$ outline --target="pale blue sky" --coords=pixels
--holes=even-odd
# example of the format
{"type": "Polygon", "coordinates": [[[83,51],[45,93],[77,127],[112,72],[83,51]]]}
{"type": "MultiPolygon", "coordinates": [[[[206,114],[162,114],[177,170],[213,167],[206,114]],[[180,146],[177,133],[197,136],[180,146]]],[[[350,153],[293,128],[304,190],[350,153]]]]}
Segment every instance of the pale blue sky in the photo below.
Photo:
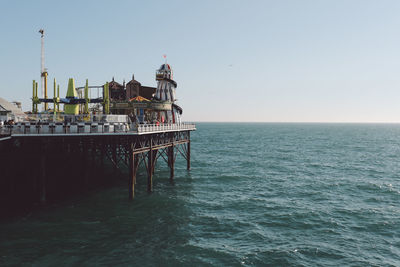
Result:
{"type": "Polygon", "coordinates": [[[162,54],[167,54],[178,84],[177,95],[186,121],[361,122],[400,122],[400,1],[333,0],[319,1],[284,0],[268,1],[183,1],[22,1],[0,0],[0,29],[1,33],[0,52],[0,97],[23,101],[25,109],[30,109],[31,81],[40,79],[40,36],[38,30],[43,27],[46,32],[46,64],[50,78],[56,77],[64,96],[69,76],[75,78],[77,85],[83,85],[87,77],[91,84],[101,84],[115,76],[116,81],[130,80],[132,73],[143,85],[156,86],[154,78],[155,71],[163,62],[162,54]]]}

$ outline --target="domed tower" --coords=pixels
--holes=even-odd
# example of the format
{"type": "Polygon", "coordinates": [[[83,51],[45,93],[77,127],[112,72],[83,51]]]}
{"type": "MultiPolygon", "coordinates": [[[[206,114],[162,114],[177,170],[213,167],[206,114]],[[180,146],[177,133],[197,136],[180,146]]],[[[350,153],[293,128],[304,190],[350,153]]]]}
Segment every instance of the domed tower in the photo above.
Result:
{"type": "Polygon", "coordinates": [[[172,70],[169,64],[164,64],[157,70],[156,75],[156,79],[158,83],[157,89],[155,95],[158,100],[165,101],[169,101],[173,102],[176,100],[175,98],[176,82],[172,80],[172,70]]]}
{"type": "Polygon", "coordinates": [[[156,71],[156,80],[158,81],[157,88],[155,94],[155,98],[160,101],[167,101],[171,102],[171,111],[165,111],[159,112],[158,116],[158,120],[163,123],[180,123],[180,116],[181,110],[178,110],[176,103],[175,105],[176,99],[176,91],[177,83],[173,79],[173,73],[171,68],[169,64],[165,63],[156,71]]]}

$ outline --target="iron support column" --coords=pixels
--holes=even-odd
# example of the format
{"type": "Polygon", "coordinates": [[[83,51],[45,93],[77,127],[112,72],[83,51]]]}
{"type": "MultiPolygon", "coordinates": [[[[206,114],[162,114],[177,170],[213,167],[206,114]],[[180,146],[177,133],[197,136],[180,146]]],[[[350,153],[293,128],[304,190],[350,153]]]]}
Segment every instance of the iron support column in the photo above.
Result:
{"type": "Polygon", "coordinates": [[[134,197],[135,178],[136,174],[135,165],[135,161],[136,157],[133,153],[132,149],[130,149],[129,154],[129,192],[129,199],[133,199],[134,197]]]}
{"type": "Polygon", "coordinates": [[[41,161],[40,166],[41,169],[40,174],[40,201],[42,204],[46,203],[46,157],[45,152],[43,149],[42,152],[40,160],[41,161]]]}
{"type": "Polygon", "coordinates": [[[191,143],[190,138],[190,131],[187,131],[187,137],[188,141],[187,146],[187,170],[190,170],[191,166],[190,165],[190,147],[191,143]]]}
{"type": "Polygon", "coordinates": [[[152,135],[150,135],[149,142],[149,147],[150,149],[148,153],[148,170],[147,168],[148,173],[147,186],[147,190],[148,192],[152,192],[153,186],[152,182],[153,170],[153,152],[152,139],[152,135]]]}
{"type": "Polygon", "coordinates": [[[112,145],[112,158],[114,162],[114,169],[116,172],[117,168],[117,144],[116,140],[113,140],[112,145]]]}
{"type": "Polygon", "coordinates": [[[174,161],[175,163],[174,154],[174,145],[173,145],[169,147],[168,148],[168,158],[170,170],[170,181],[172,184],[174,177],[174,161]]]}

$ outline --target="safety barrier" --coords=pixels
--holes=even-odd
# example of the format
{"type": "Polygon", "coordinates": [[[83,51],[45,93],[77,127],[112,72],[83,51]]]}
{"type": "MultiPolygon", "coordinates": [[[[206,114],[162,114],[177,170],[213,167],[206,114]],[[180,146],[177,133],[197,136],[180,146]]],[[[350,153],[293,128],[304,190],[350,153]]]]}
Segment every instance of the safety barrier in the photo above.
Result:
{"type": "Polygon", "coordinates": [[[130,133],[135,134],[164,132],[173,131],[192,130],[196,130],[195,124],[191,123],[169,124],[140,124],[136,125],[128,123],[120,122],[67,122],[62,123],[60,122],[23,122],[21,123],[17,123],[13,125],[8,125],[0,126],[0,136],[13,135],[37,135],[44,134],[48,135],[79,134],[100,134],[105,133],[109,134],[116,133],[130,133]]]}
{"type": "Polygon", "coordinates": [[[191,123],[182,123],[180,124],[142,124],[138,125],[137,130],[138,133],[159,132],[171,131],[190,130],[195,130],[195,124],[191,123]]]}

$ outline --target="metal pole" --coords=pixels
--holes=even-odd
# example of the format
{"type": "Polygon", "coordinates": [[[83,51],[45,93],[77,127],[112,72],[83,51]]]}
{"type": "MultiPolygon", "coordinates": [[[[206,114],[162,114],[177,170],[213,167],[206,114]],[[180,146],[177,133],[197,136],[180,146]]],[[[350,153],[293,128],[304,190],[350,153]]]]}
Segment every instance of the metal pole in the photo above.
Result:
{"type": "Polygon", "coordinates": [[[46,156],[44,151],[42,151],[41,158],[41,164],[40,183],[40,189],[41,187],[40,194],[40,201],[42,204],[46,203],[46,156]]]}
{"type": "Polygon", "coordinates": [[[135,178],[136,173],[135,170],[135,161],[136,157],[133,153],[133,151],[134,150],[130,149],[129,154],[129,178],[128,176],[129,182],[129,199],[133,199],[134,197],[135,178]]]}
{"type": "Polygon", "coordinates": [[[148,192],[152,192],[153,186],[152,182],[153,170],[153,156],[152,139],[152,135],[150,135],[149,144],[150,142],[149,147],[150,149],[148,153],[148,170],[147,189],[148,192]]]}
{"type": "MultiPolygon", "coordinates": [[[[45,66],[44,49],[44,30],[40,28],[39,32],[41,35],[41,88],[42,92],[41,96],[45,98],[47,98],[47,74],[45,70],[45,66]]],[[[44,103],[43,108],[45,110],[47,110],[47,103],[44,103]]]]}
{"type": "Polygon", "coordinates": [[[117,144],[115,140],[113,140],[112,147],[112,156],[114,163],[114,171],[118,170],[117,169],[117,144]]]}
{"type": "Polygon", "coordinates": [[[187,170],[190,170],[191,166],[190,165],[190,131],[187,131],[187,137],[188,141],[187,146],[187,170]]]}
{"type": "Polygon", "coordinates": [[[174,154],[174,145],[173,145],[169,147],[168,148],[168,158],[170,170],[170,181],[172,184],[174,177],[174,161],[175,163],[174,154]]]}

